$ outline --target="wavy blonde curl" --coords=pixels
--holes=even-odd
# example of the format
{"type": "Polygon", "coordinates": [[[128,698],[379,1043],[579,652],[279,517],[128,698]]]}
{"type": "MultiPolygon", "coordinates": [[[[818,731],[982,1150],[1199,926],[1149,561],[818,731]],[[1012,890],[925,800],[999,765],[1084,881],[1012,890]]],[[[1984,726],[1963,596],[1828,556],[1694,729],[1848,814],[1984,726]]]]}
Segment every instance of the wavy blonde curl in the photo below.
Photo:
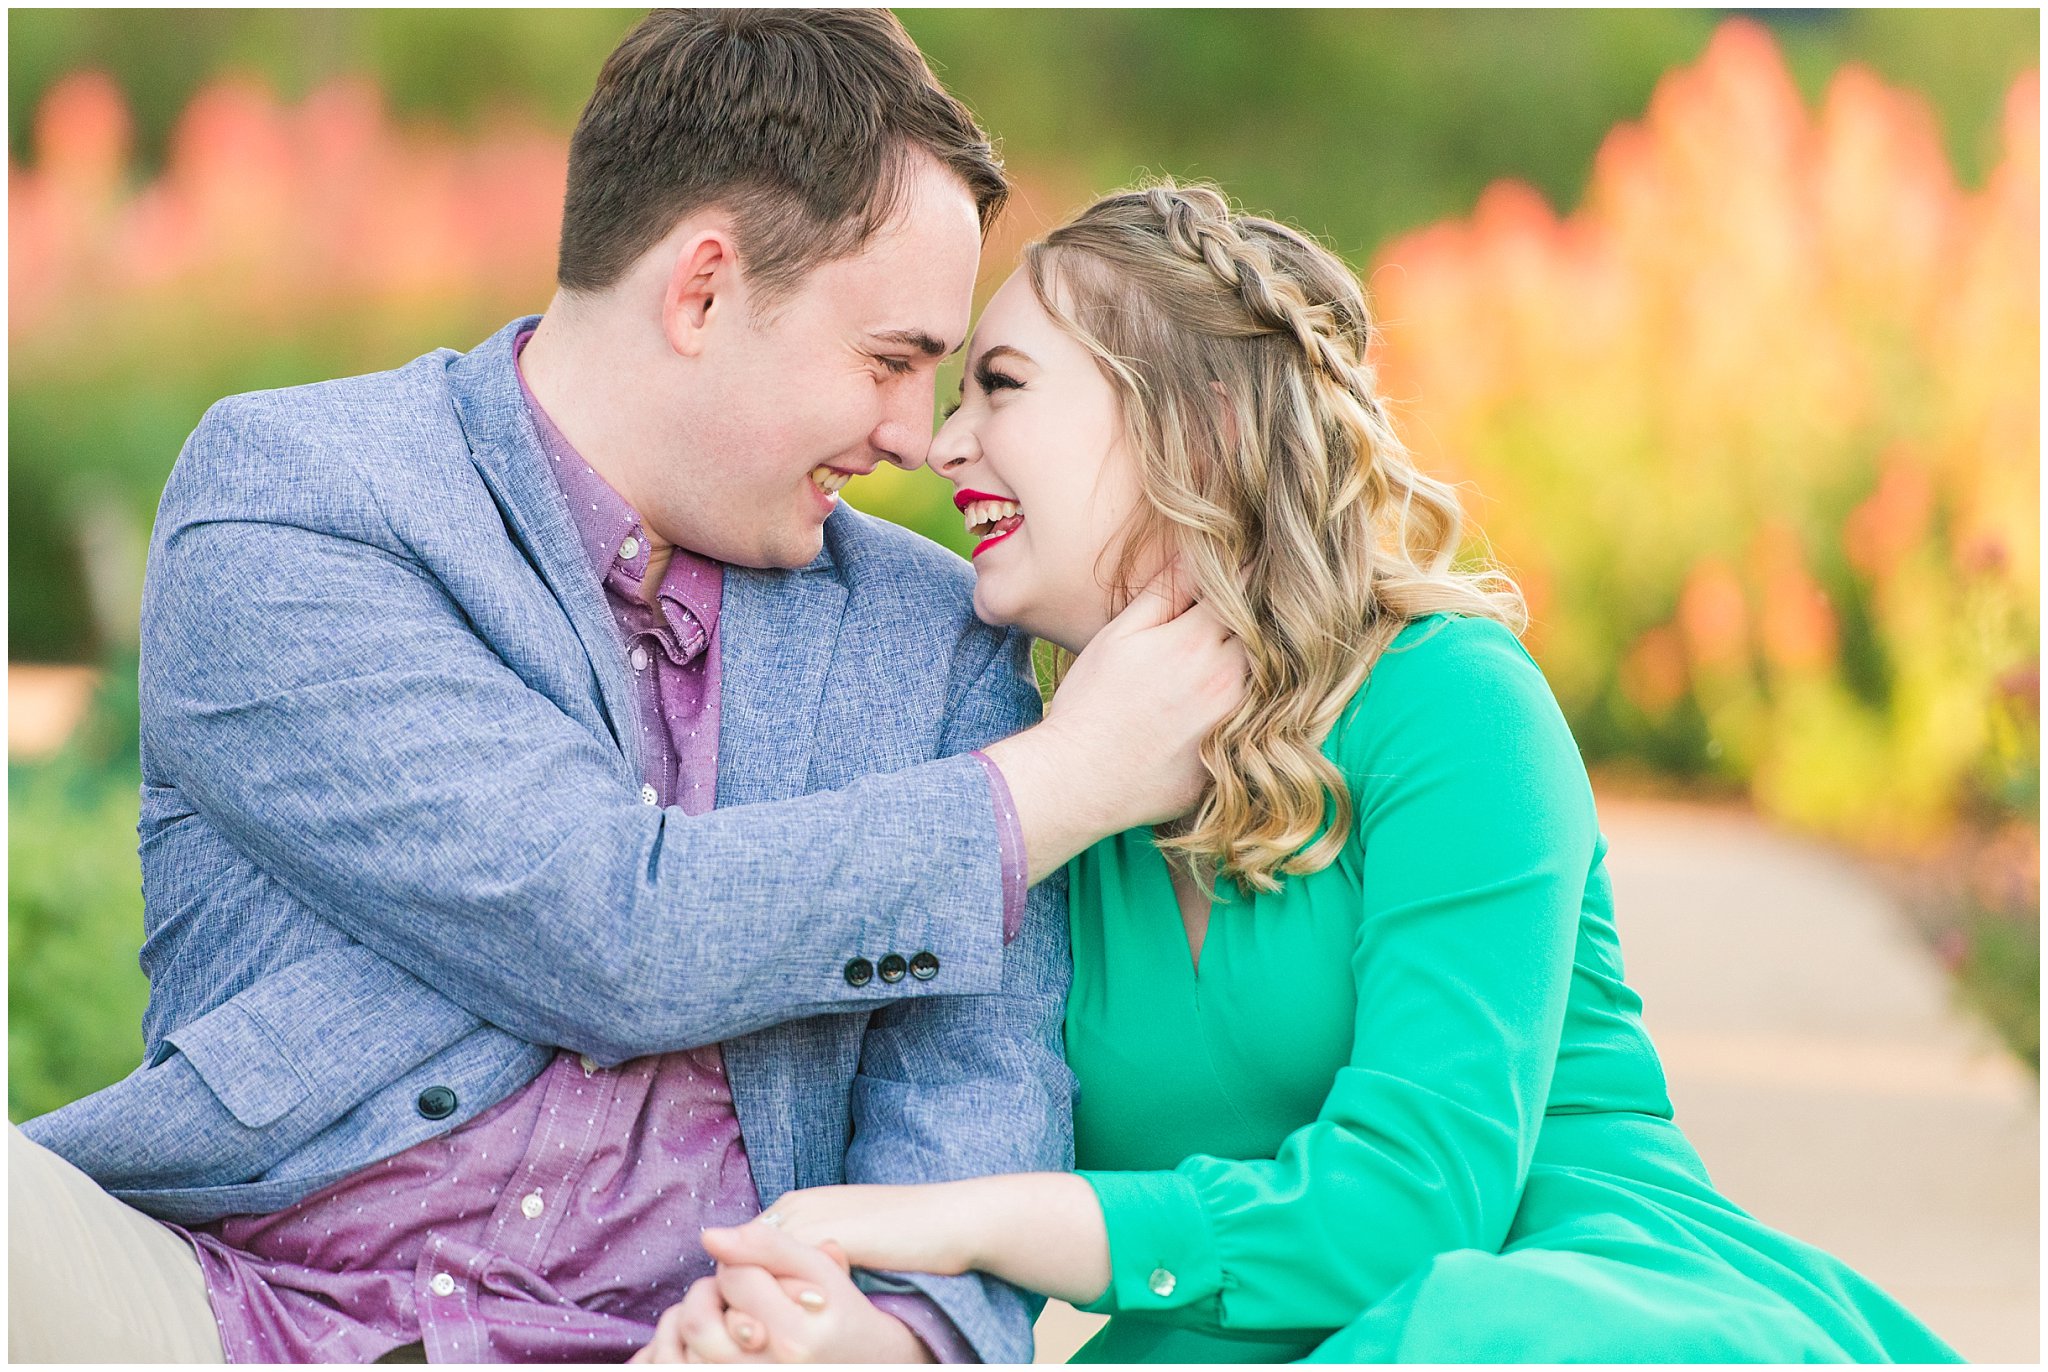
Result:
{"type": "Polygon", "coordinates": [[[1194,593],[1242,642],[1250,664],[1245,701],[1207,737],[1201,753],[1212,780],[1187,826],[1158,845],[1196,873],[1219,872],[1247,890],[1274,891],[1281,877],[1323,870],[1342,852],[1354,815],[1344,776],[1321,750],[1329,731],[1391,640],[1408,621],[1439,612],[1494,618],[1520,634],[1527,616],[1516,584],[1492,565],[1455,566],[1465,526],[1456,490],[1417,468],[1392,427],[1368,358],[1376,335],[1359,280],[1340,259],[1292,227],[1237,212],[1214,186],[1166,181],[1105,196],[1025,250],[1024,263],[1040,305],[1093,355],[1117,392],[1144,499],[1118,541],[1111,585],[1118,609],[1134,595],[1133,570],[1143,558],[1180,556],[1192,577],[1194,593]]]}

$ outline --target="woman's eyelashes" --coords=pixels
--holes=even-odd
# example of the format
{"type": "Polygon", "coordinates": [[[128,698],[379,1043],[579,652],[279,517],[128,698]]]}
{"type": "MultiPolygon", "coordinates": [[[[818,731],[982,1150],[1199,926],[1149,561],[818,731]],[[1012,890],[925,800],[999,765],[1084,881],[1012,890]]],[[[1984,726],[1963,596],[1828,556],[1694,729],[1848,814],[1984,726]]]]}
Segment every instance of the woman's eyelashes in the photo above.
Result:
{"type": "Polygon", "coordinates": [[[1024,384],[1021,380],[996,370],[985,361],[977,365],[974,372],[975,380],[984,393],[991,394],[998,390],[1011,389],[1021,389],[1024,384]]]}
{"type": "MultiPolygon", "coordinates": [[[[983,362],[973,369],[972,376],[979,389],[985,394],[992,394],[998,390],[1021,389],[1025,386],[1022,380],[996,370],[983,362]]],[[[945,407],[943,417],[950,420],[959,410],[965,401],[956,400],[945,407]]]]}

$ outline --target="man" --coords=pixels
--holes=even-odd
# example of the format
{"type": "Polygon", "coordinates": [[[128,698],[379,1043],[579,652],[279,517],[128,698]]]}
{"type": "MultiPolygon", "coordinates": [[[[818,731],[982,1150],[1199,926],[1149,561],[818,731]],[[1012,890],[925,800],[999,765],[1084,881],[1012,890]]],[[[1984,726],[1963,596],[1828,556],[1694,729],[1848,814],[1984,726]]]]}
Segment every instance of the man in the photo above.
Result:
{"type": "Polygon", "coordinates": [[[147,1061],[128,1079],[11,1134],[13,1356],[29,1360],[600,1360],[626,1357],[695,1280],[711,1279],[761,1310],[760,1283],[787,1283],[781,1349],[827,1358],[1026,1360],[1031,1309],[1018,1292],[978,1277],[853,1276],[756,1251],[716,1269],[696,1231],[746,1219],[787,1189],[843,1180],[906,1181],[1067,1165],[1070,1091],[1058,1040],[1066,961],[1063,892],[1048,877],[1088,842],[1186,809],[1202,782],[1196,742],[1233,701],[1242,663],[1210,617],[1145,596],[1084,661],[1041,726],[1024,642],[976,623],[960,559],[837,504],[836,489],[885,461],[915,469],[929,442],[934,368],[964,341],[981,235],[1006,192],[986,139],[883,11],[653,13],[609,59],[573,139],[556,299],[466,355],[436,351],[394,372],[221,401],[193,433],[165,490],[147,568],[141,672],[147,1061]]]}

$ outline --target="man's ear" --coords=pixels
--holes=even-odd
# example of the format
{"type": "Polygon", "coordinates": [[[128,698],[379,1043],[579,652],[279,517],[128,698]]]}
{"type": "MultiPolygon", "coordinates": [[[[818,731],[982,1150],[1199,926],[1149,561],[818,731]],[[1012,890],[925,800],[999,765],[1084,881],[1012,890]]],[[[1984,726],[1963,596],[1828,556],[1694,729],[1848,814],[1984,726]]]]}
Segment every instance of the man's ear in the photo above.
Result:
{"type": "Polygon", "coordinates": [[[663,294],[661,313],[663,332],[670,346],[680,356],[700,355],[708,329],[739,304],[740,278],[736,248],[730,235],[721,229],[705,229],[688,237],[680,247],[663,294]]]}

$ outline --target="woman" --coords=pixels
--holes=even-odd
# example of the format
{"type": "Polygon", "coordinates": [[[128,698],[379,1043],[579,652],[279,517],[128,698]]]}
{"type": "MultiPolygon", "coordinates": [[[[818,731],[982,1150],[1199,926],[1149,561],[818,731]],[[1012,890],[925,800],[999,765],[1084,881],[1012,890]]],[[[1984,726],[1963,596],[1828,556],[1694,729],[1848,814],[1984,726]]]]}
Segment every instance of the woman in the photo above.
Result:
{"type": "Polygon", "coordinates": [[[1034,246],[983,315],[958,406],[932,447],[976,534],[977,612],[1077,652],[1147,578],[1171,564],[1242,641],[1251,665],[1246,701],[1210,739],[1211,791],[1173,832],[1125,832],[1078,857],[1070,868],[1075,976],[1067,1021],[1080,1173],[991,1177],[936,1186],[824,1188],[783,1197],[762,1220],[874,1269],[981,1270],[1114,1317],[1081,1357],[1109,1361],[1953,1360],[1952,1350],[1880,1291],[1830,1256],[1761,1225],[1719,1195],[1679,1129],[1619,955],[1594,801],[1577,750],[1539,670],[1517,642],[1522,605],[1504,577],[1453,566],[1462,524],[1454,492],[1415,469],[1390,426],[1366,359],[1371,328],[1358,282],[1336,258],[1285,226],[1233,213],[1214,190],[1165,186],[1108,196],[1034,246]]]}

